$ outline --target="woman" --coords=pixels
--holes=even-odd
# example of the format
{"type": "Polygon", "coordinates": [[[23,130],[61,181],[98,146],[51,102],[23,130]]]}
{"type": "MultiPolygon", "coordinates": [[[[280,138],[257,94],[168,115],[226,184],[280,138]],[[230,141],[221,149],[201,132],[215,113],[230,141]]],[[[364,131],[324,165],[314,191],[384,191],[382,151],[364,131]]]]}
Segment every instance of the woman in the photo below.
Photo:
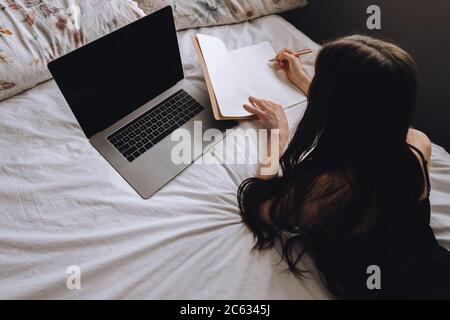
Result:
{"type": "Polygon", "coordinates": [[[237,192],[243,220],[256,237],[256,249],[272,248],[277,240],[281,241],[283,255],[291,271],[301,276],[308,270],[301,270],[296,266],[305,252],[312,257],[324,283],[332,295],[341,298],[450,298],[450,252],[439,246],[429,225],[430,215],[428,165],[431,154],[431,144],[426,135],[410,127],[416,95],[417,77],[415,62],[404,50],[390,43],[364,36],[351,36],[326,44],[319,53],[316,63],[314,77],[311,82],[292,50],[284,49],[277,56],[278,68],[285,70],[291,82],[308,95],[308,107],[291,140],[288,145],[288,126],[282,107],[272,102],[250,98],[251,104],[243,106],[250,112],[256,114],[267,128],[278,133],[281,174],[261,175],[244,181],[237,192]],[[374,271],[379,271],[379,281],[370,278],[374,271]]]}

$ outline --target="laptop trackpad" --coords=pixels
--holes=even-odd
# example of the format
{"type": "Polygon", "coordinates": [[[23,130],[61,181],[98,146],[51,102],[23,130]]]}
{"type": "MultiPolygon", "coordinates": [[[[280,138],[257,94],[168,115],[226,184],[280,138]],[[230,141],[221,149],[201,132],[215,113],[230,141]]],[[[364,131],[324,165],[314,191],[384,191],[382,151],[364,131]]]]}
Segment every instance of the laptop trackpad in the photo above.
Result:
{"type": "Polygon", "coordinates": [[[171,161],[170,155],[170,148],[172,144],[167,142],[165,143],[159,144],[133,161],[133,163],[125,168],[123,176],[143,198],[149,198],[151,195],[162,187],[190,164],[184,164],[177,165],[171,161]]]}

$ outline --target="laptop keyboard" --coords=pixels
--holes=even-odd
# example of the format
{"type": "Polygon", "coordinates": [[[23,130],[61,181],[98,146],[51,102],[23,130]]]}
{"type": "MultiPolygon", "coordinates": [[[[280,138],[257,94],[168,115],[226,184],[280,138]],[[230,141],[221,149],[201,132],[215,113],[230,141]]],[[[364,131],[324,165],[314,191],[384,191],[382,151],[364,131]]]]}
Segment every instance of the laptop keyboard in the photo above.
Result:
{"type": "Polygon", "coordinates": [[[120,153],[130,162],[134,160],[151,148],[178,128],[194,117],[204,109],[198,102],[187,93],[181,89],[170,97],[146,112],[119,130],[107,137],[108,141],[115,146],[120,153]]]}

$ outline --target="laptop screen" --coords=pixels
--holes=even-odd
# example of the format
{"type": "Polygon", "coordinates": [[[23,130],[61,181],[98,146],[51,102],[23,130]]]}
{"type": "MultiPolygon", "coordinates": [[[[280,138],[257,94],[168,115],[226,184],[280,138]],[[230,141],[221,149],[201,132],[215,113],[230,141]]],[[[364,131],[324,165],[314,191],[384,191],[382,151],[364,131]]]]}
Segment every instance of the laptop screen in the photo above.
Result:
{"type": "Polygon", "coordinates": [[[48,67],[84,132],[88,138],[105,129],[183,79],[183,72],[171,7],[169,6],[128,25],[51,62],[48,67]]]}

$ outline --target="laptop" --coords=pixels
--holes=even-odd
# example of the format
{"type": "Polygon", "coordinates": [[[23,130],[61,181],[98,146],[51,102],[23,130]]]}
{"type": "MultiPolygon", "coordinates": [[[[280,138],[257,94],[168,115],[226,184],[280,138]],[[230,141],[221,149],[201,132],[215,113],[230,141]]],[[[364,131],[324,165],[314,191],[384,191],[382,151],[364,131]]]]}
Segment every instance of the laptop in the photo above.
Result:
{"type": "Polygon", "coordinates": [[[202,134],[194,134],[194,122],[201,121],[202,131],[212,128],[223,130],[235,124],[214,120],[208,95],[195,87],[184,78],[182,65],[171,6],[166,6],[160,10],[136,21],[57,59],[48,64],[49,69],[83,131],[93,146],[123,177],[137,192],[142,198],[148,198],[204,153],[206,146],[211,147],[210,143],[202,143],[202,134]],[[191,154],[187,162],[173,161],[171,154],[174,147],[180,144],[179,140],[171,139],[171,134],[181,129],[191,134],[191,154]]]}

